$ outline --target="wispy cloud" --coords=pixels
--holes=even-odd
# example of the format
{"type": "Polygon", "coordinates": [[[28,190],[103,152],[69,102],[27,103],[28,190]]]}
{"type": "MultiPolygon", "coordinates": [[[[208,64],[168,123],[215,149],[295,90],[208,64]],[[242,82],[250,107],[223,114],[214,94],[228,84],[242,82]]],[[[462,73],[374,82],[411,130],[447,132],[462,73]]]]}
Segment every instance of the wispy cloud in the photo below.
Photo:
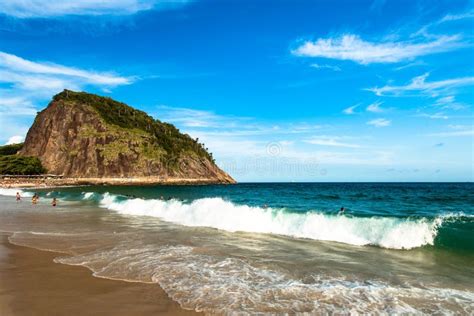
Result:
{"type": "Polygon", "coordinates": [[[393,63],[413,59],[420,56],[449,51],[461,46],[460,37],[456,35],[450,36],[440,36],[433,40],[424,39],[416,41],[401,41],[397,42],[393,41],[371,42],[363,40],[358,35],[346,34],[339,37],[329,38],[320,38],[313,42],[307,41],[292,51],[293,55],[308,57],[318,57],[342,60],[350,60],[361,64],[382,63],[393,63]]]}
{"type": "Polygon", "coordinates": [[[474,126],[470,125],[453,125],[451,124],[447,126],[450,130],[446,131],[427,134],[424,135],[426,136],[439,137],[448,137],[469,136],[473,136],[474,134],[474,126]]]}
{"type": "Polygon", "coordinates": [[[474,84],[474,77],[464,77],[428,82],[427,79],[430,73],[426,73],[412,79],[411,82],[405,85],[398,86],[392,85],[388,85],[381,87],[373,87],[366,90],[371,91],[378,96],[398,96],[406,94],[427,94],[432,96],[436,96],[443,92],[448,92],[454,88],[472,85],[474,84]]]}
{"type": "Polygon", "coordinates": [[[327,69],[335,71],[341,71],[341,68],[339,66],[335,66],[326,64],[317,64],[315,63],[310,65],[312,68],[319,69],[327,69]]]}
{"type": "MultiPolygon", "coordinates": [[[[98,87],[105,91],[120,85],[127,85],[133,83],[136,78],[121,76],[111,73],[80,69],[75,67],[70,67],[53,63],[31,61],[15,55],[0,51],[0,85],[4,89],[0,89],[0,122],[15,120],[12,117],[27,116],[34,116],[37,111],[38,103],[48,100],[54,94],[66,88],[74,90],[80,90],[87,87],[98,87]]],[[[6,139],[12,135],[16,136],[27,129],[24,124],[8,129],[2,129],[2,139],[6,139]]]]}
{"type": "Polygon", "coordinates": [[[33,0],[2,0],[0,3],[0,13],[18,18],[54,17],[68,15],[128,15],[143,11],[155,9],[167,9],[181,6],[191,1],[189,0],[98,0],[67,0],[55,1],[33,0]]]}
{"type": "Polygon", "coordinates": [[[409,68],[420,66],[426,66],[427,64],[425,62],[421,61],[413,61],[415,62],[410,62],[404,65],[394,68],[394,70],[398,71],[409,68]]]}
{"type": "Polygon", "coordinates": [[[18,56],[0,51],[0,81],[14,83],[25,89],[51,88],[56,90],[61,86],[66,86],[68,83],[77,85],[88,84],[109,87],[131,84],[135,78],[119,76],[109,73],[101,73],[92,71],[88,71],[72,67],[65,66],[52,63],[36,62],[25,59],[18,56]]]}
{"type": "Polygon", "coordinates": [[[471,129],[474,127],[472,126],[456,124],[451,124],[447,126],[449,127],[448,128],[455,130],[466,130],[471,129]]]}
{"type": "Polygon", "coordinates": [[[444,22],[455,21],[466,19],[473,19],[474,17],[474,11],[468,11],[470,12],[466,12],[458,14],[449,14],[445,16],[439,21],[440,23],[444,22]]]}
{"type": "Polygon", "coordinates": [[[387,119],[383,118],[377,118],[379,119],[374,119],[367,122],[368,125],[371,125],[377,127],[384,127],[389,126],[391,125],[391,121],[387,119]]]}
{"type": "Polygon", "coordinates": [[[313,145],[326,146],[335,147],[356,148],[361,148],[362,146],[358,144],[349,143],[341,141],[342,138],[338,136],[314,136],[311,138],[303,141],[305,142],[313,145]]]}
{"type": "Polygon", "coordinates": [[[417,116],[426,117],[432,119],[445,119],[443,120],[449,119],[449,116],[442,112],[438,112],[433,114],[422,113],[417,116]]]}
{"type": "Polygon", "coordinates": [[[367,106],[366,110],[370,112],[377,113],[385,112],[383,111],[385,110],[380,107],[380,105],[384,102],[378,101],[367,106]]]}
{"type": "Polygon", "coordinates": [[[442,97],[437,99],[434,104],[435,107],[439,107],[442,109],[459,110],[467,108],[468,106],[459,102],[455,101],[455,96],[451,95],[451,96],[442,97]]]}
{"type": "Polygon", "coordinates": [[[0,141],[7,142],[10,137],[15,136],[21,136],[26,135],[27,131],[30,126],[30,121],[26,122],[24,117],[17,118],[19,117],[14,118],[7,112],[0,112],[0,127],[1,125],[0,141]]]}
{"type": "Polygon", "coordinates": [[[225,127],[226,129],[230,129],[243,126],[242,122],[249,122],[252,118],[219,115],[211,111],[193,109],[181,107],[173,107],[164,105],[160,105],[154,115],[161,120],[173,123],[188,128],[220,128],[225,127]]]}
{"type": "Polygon", "coordinates": [[[442,132],[427,134],[427,136],[444,137],[448,137],[467,136],[473,136],[474,134],[474,129],[471,128],[471,129],[455,131],[442,132]]]}
{"type": "Polygon", "coordinates": [[[3,91],[0,91],[0,115],[17,116],[24,116],[22,115],[30,116],[35,115],[37,111],[32,102],[24,97],[17,96],[15,97],[7,97],[3,91]]]}
{"type": "Polygon", "coordinates": [[[355,114],[355,109],[360,106],[360,102],[359,104],[356,104],[343,110],[343,113],[349,115],[355,114]]]}

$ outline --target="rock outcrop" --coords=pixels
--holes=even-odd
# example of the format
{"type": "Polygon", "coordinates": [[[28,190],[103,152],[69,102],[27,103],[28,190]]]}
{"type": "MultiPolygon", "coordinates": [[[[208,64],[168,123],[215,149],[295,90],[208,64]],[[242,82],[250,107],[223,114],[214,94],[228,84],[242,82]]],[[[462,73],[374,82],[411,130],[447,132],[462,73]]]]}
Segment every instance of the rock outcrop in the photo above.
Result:
{"type": "Polygon", "coordinates": [[[217,167],[212,156],[203,145],[189,136],[181,133],[173,125],[155,120],[143,112],[108,98],[86,93],[65,90],[53,98],[46,109],[38,113],[32,126],[28,132],[24,145],[19,154],[21,155],[38,157],[49,173],[78,178],[152,178],[159,182],[175,182],[180,180],[207,183],[235,183],[229,175],[217,167]]]}

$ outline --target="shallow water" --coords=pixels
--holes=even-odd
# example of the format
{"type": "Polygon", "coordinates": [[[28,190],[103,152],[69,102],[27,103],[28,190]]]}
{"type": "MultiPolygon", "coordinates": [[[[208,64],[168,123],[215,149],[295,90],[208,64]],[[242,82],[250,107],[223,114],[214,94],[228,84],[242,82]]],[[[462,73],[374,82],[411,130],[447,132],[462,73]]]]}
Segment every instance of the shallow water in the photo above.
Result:
{"type": "MultiPolygon", "coordinates": [[[[10,242],[40,249],[63,252],[55,261],[66,264],[87,266],[97,277],[157,283],[182,307],[215,314],[241,312],[245,313],[388,312],[451,313],[474,314],[474,222],[473,218],[474,190],[473,184],[240,184],[235,186],[143,187],[84,187],[41,192],[41,205],[33,206],[27,201],[17,204],[9,197],[1,197],[0,230],[14,232],[10,242]],[[54,209],[48,205],[53,196],[60,198],[60,206],[54,209]],[[341,216],[337,212],[342,205],[348,209],[341,216]]],[[[2,190],[0,194],[13,195],[13,191],[2,190]]]]}

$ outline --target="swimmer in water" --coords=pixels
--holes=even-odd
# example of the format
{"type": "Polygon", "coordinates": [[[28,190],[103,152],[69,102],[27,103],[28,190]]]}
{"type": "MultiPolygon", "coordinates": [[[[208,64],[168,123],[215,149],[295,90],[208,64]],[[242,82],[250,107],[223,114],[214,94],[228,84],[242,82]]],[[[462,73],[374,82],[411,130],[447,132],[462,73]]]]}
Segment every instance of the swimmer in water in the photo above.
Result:
{"type": "Polygon", "coordinates": [[[19,192],[17,192],[16,195],[16,202],[20,202],[21,200],[21,196],[19,192]]]}
{"type": "Polygon", "coordinates": [[[33,205],[37,204],[37,203],[39,199],[39,198],[38,194],[35,193],[32,198],[32,204],[35,204],[33,205]]]}
{"type": "Polygon", "coordinates": [[[345,213],[345,208],[343,207],[342,206],[339,212],[339,215],[341,215],[345,213]]]}
{"type": "Polygon", "coordinates": [[[51,205],[54,207],[56,207],[57,203],[57,199],[55,198],[53,198],[51,205]]]}

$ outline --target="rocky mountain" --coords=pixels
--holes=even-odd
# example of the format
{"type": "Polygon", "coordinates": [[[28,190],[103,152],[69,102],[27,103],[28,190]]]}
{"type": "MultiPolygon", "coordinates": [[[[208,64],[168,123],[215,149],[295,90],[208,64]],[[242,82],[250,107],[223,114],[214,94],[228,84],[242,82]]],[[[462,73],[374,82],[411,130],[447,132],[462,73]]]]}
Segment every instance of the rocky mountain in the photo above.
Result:
{"type": "Polygon", "coordinates": [[[156,120],[143,112],[109,98],[83,92],[65,90],[55,96],[46,108],[38,114],[26,137],[23,147],[19,152],[20,155],[38,157],[49,173],[79,178],[154,178],[157,182],[171,180],[189,180],[206,183],[235,183],[229,175],[217,167],[212,156],[203,145],[188,135],[180,133],[173,125],[156,120]]]}

